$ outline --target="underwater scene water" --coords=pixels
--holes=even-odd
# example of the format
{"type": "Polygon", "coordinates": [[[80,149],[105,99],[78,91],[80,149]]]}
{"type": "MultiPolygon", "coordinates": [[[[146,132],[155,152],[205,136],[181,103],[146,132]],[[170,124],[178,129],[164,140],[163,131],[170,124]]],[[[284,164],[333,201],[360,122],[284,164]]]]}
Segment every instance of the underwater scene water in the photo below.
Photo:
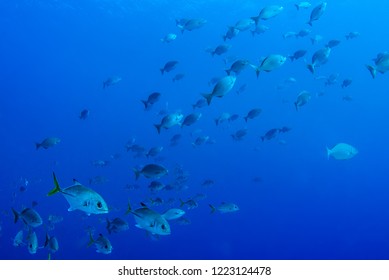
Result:
{"type": "Polygon", "coordinates": [[[17,0],[0,2],[1,65],[0,86],[1,171],[0,176],[0,259],[262,259],[389,259],[389,183],[387,159],[389,155],[387,121],[389,117],[388,77],[389,61],[387,27],[388,2],[381,0],[366,1],[336,0],[319,1],[149,0],[138,1],[120,0],[17,0]]]}

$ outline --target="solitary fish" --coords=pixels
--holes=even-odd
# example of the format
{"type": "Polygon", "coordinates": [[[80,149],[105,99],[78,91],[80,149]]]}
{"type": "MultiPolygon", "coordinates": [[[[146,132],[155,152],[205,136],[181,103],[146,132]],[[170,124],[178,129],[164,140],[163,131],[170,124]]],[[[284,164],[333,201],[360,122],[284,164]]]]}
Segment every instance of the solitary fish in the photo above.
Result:
{"type": "Polygon", "coordinates": [[[40,143],[36,143],[36,148],[37,150],[41,147],[45,149],[47,149],[56,145],[61,142],[61,139],[60,139],[56,137],[49,137],[45,139],[40,143]]]}
{"type": "Polygon", "coordinates": [[[109,212],[108,207],[106,203],[102,197],[98,193],[93,190],[82,185],[78,182],[74,180],[74,185],[68,187],[64,189],[61,189],[58,182],[54,172],[53,173],[53,178],[55,187],[48,193],[48,197],[57,193],[62,193],[62,194],[68,202],[70,206],[68,211],[80,210],[84,212],[88,215],[93,214],[105,214],[109,212]]]}
{"type": "Polygon", "coordinates": [[[103,89],[105,89],[105,88],[116,84],[120,82],[123,79],[120,77],[114,76],[109,78],[103,82],[103,89]]]}
{"type": "Polygon", "coordinates": [[[218,81],[216,85],[214,87],[212,93],[208,94],[202,94],[202,95],[206,100],[208,104],[209,106],[213,97],[218,97],[220,98],[226,95],[233,87],[235,83],[236,79],[236,77],[234,76],[226,76],[218,81]]]}
{"type": "Polygon", "coordinates": [[[327,158],[333,157],[335,159],[340,160],[344,160],[353,158],[358,152],[358,150],[352,146],[348,144],[344,143],[337,143],[332,149],[326,148],[327,150],[327,158]]]}

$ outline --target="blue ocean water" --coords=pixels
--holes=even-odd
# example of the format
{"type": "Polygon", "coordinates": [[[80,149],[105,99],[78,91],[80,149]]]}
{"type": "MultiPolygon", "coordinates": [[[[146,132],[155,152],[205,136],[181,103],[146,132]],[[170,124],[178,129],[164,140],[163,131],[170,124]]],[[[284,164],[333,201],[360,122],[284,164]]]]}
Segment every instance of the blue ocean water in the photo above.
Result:
{"type": "Polygon", "coordinates": [[[389,196],[386,160],[389,156],[387,127],[388,111],[387,75],[379,73],[373,80],[366,67],[378,54],[387,51],[386,16],[389,5],[386,1],[329,1],[324,13],[311,27],[307,25],[312,9],[321,2],[312,2],[311,8],[296,10],[294,1],[202,0],[193,1],[161,0],[127,1],[117,0],[59,1],[18,0],[0,2],[0,57],[2,68],[0,83],[1,174],[0,179],[0,259],[48,259],[48,248],[38,249],[37,254],[30,254],[26,246],[14,247],[12,240],[20,229],[27,237],[28,229],[20,221],[15,224],[11,209],[21,210],[36,202],[35,210],[42,216],[43,225],[35,229],[40,247],[44,245],[46,233],[58,239],[59,250],[51,255],[51,259],[388,259],[389,255],[389,196]],[[258,79],[250,66],[238,75],[233,89],[222,98],[214,98],[209,106],[193,109],[192,105],[213,89],[209,82],[213,77],[225,77],[225,71],[236,58],[246,59],[256,66],[270,54],[292,55],[297,49],[307,49],[305,57],[292,62],[289,58],[282,66],[269,72],[260,72],[258,79]],[[183,207],[188,225],[169,220],[171,235],[156,236],[136,227],[133,214],[125,215],[128,200],[135,209],[143,202],[159,214],[172,207],[179,208],[181,199],[185,201],[199,194],[203,196],[194,210],[183,207]],[[80,211],[67,212],[69,206],[63,195],[46,196],[53,187],[53,170],[63,188],[72,185],[73,178],[102,195],[110,208],[109,214],[88,216],[80,211]],[[225,54],[213,57],[205,50],[223,43],[222,35],[239,20],[258,15],[262,8],[276,4],[285,7],[279,15],[259,22],[270,29],[254,37],[248,30],[225,42],[233,47],[225,54]],[[163,164],[170,172],[159,180],[165,184],[172,184],[174,189],[151,192],[148,188],[151,180],[144,177],[135,180],[134,169],[152,163],[163,164]],[[185,116],[195,111],[203,113],[198,122],[188,127],[173,126],[158,133],[155,127],[162,119],[161,110],[171,113],[180,112],[185,116]],[[332,49],[327,63],[317,68],[314,76],[306,67],[313,54],[333,38],[341,42],[332,49]],[[349,160],[327,159],[326,149],[342,142],[355,146],[359,153],[349,160]],[[94,246],[87,247],[91,231],[96,239],[100,233],[110,240],[113,249],[110,254],[97,253],[94,246]],[[208,21],[201,28],[181,33],[176,24],[176,18],[203,18],[208,21]],[[128,221],[129,231],[109,234],[106,229],[106,218],[112,219],[118,217],[128,221]],[[157,157],[136,156],[125,147],[135,144],[148,149],[158,146],[165,147],[157,157]],[[219,206],[223,201],[238,204],[239,212],[211,214],[210,204],[219,206]],[[53,147],[36,150],[35,144],[48,137],[58,137],[62,141],[53,147]],[[239,119],[216,126],[214,120],[224,112],[240,115],[239,119]],[[142,102],[153,92],[161,93],[160,100],[145,112],[142,102]],[[302,90],[310,91],[311,99],[297,111],[294,103],[302,90]],[[260,141],[268,130],[285,126],[291,129],[269,140],[260,141]],[[282,35],[290,31],[297,32],[307,28],[312,32],[306,37],[284,39],[282,35]],[[160,68],[173,59],[179,62],[173,71],[161,75],[160,68]],[[260,108],[262,114],[246,123],[243,118],[252,108],[260,108]],[[234,141],[230,135],[240,129],[248,129],[242,141],[234,141]],[[121,77],[121,82],[103,89],[102,85],[109,77],[121,77]],[[209,136],[210,142],[196,147],[192,144],[198,136],[209,136]],[[168,44],[159,40],[169,33],[177,33],[177,38],[168,44]],[[332,74],[340,74],[335,84],[326,86],[324,81],[332,74]],[[49,215],[61,216],[64,220],[49,227],[49,215]],[[361,33],[356,39],[345,40],[345,35],[352,31],[361,33]],[[84,108],[90,111],[88,118],[82,121],[78,115],[84,108]],[[99,167],[92,164],[95,160],[108,160],[108,166],[99,167]],[[181,134],[177,146],[171,146],[171,136],[181,134]],[[157,207],[149,200],[161,197],[165,203],[157,207]],[[314,45],[309,40],[319,34],[323,39],[314,45]],[[353,79],[350,86],[341,88],[343,79],[353,79]],[[106,182],[89,184],[98,175],[106,182]],[[182,80],[173,82],[172,77],[184,73],[182,80]],[[204,187],[204,180],[213,180],[213,184],[204,187]],[[244,85],[246,89],[238,95],[235,91],[244,85]],[[294,82],[284,82],[292,77],[294,82]]]}

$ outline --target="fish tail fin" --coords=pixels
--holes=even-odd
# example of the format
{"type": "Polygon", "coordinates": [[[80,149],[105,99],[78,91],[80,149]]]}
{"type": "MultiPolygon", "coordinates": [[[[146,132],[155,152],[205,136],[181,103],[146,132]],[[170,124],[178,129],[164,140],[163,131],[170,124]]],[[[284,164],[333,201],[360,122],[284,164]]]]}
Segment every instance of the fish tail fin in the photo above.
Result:
{"type": "Polygon", "coordinates": [[[326,146],[327,156],[328,161],[329,159],[331,154],[331,150],[327,147],[326,146]]]}
{"type": "Polygon", "coordinates": [[[106,228],[109,234],[111,234],[111,222],[107,217],[106,219],[106,224],[107,222],[106,228]]]}
{"type": "Polygon", "coordinates": [[[87,247],[89,247],[95,243],[95,239],[94,241],[91,231],[89,231],[89,241],[87,245],[87,247]]]}
{"type": "Polygon", "coordinates": [[[180,200],[180,208],[182,208],[185,204],[185,203],[182,199],[178,199],[180,200]]]}
{"type": "Polygon", "coordinates": [[[127,215],[132,212],[131,205],[129,201],[128,200],[128,204],[127,209],[125,213],[125,215],[127,215]]]}
{"type": "Polygon", "coordinates": [[[212,51],[210,52],[212,57],[214,57],[214,56],[216,52],[214,51],[212,51]]]}
{"type": "Polygon", "coordinates": [[[248,118],[248,116],[244,117],[244,119],[247,124],[248,118]]]}
{"type": "Polygon", "coordinates": [[[155,124],[154,126],[156,127],[158,134],[160,134],[161,129],[162,125],[160,124],[155,124]]]}
{"type": "Polygon", "coordinates": [[[211,214],[213,214],[216,210],[216,209],[213,205],[209,204],[209,206],[211,209],[211,214]]]}
{"type": "Polygon", "coordinates": [[[148,109],[148,102],[144,100],[141,100],[141,101],[144,105],[145,109],[148,109]]]}
{"type": "Polygon", "coordinates": [[[265,138],[264,136],[261,136],[261,140],[262,142],[266,139],[265,138]]]}
{"type": "Polygon", "coordinates": [[[139,170],[135,168],[133,168],[134,173],[135,175],[135,179],[138,180],[141,173],[140,170],[139,170]]]}
{"type": "Polygon", "coordinates": [[[256,67],[255,72],[256,72],[256,76],[258,79],[260,72],[259,67],[256,67]]]}
{"type": "Polygon", "coordinates": [[[297,112],[298,110],[298,104],[299,103],[295,102],[294,103],[296,110],[297,112]]]}
{"type": "Polygon", "coordinates": [[[202,95],[206,100],[208,105],[210,105],[212,98],[212,94],[202,94],[202,95]]]}
{"type": "Polygon", "coordinates": [[[225,72],[226,72],[228,76],[230,76],[231,70],[232,69],[226,69],[225,72]]]}
{"type": "Polygon", "coordinates": [[[291,60],[293,62],[295,58],[294,56],[290,55],[289,57],[291,60]]]}
{"type": "Polygon", "coordinates": [[[12,207],[12,211],[14,216],[14,223],[17,223],[18,219],[19,221],[19,216],[20,216],[18,212],[13,208],[12,207]]]}
{"type": "Polygon", "coordinates": [[[296,9],[299,10],[300,6],[299,8],[299,5],[295,4],[296,9]]]}
{"type": "Polygon", "coordinates": [[[216,125],[217,127],[219,123],[219,120],[217,119],[214,120],[216,125]]]}
{"type": "Polygon", "coordinates": [[[53,171],[53,173],[54,187],[55,185],[54,189],[53,189],[46,195],[49,196],[53,195],[59,192],[61,192],[61,190],[55,174],[53,171]]]}
{"type": "Polygon", "coordinates": [[[46,233],[45,241],[43,249],[44,247],[45,249],[48,245],[50,240],[50,237],[48,233],[46,233]]]}
{"type": "Polygon", "coordinates": [[[312,28],[312,22],[310,21],[306,23],[309,24],[312,28]]]}
{"type": "Polygon", "coordinates": [[[370,65],[366,65],[366,66],[370,73],[373,79],[376,77],[376,72],[377,74],[376,68],[370,65]]]}
{"type": "Polygon", "coordinates": [[[160,68],[161,74],[163,75],[165,70],[163,69],[165,68],[160,68]]]}
{"type": "Polygon", "coordinates": [[[315,68],[313,64],[307,64],[307,67],[309,71],[313,74],[315,73],[315,68]]]}
{"type": "Polygon", "coordinates": [[[37,150],[41,147],[41,144],[39,143],[35,143],[36,147],[36,151],[37,150]]]}
{"type": "Polygon", "coordinates": [[[252,20],[254,20],[256,27],[258,24],[259,20],[259,16],[254,16],[256,17],[251,17],[252,20]]]}

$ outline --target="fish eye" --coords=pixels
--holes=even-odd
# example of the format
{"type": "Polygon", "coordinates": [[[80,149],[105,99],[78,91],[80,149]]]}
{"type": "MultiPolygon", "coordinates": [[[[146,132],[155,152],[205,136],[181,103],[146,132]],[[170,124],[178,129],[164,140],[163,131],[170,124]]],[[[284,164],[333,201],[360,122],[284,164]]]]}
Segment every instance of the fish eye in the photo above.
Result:
{"type": "Polygon", "coordinates": [[[100,210],[102,208],[102,204],[99,200],[99,202],[97,202],[97,206],[100,210]]]}
{"type": "Polygon", "coordinates": [[[165,229],[166,228],[164,224],[162,224],[161,227],[164,231],[165,229]]]}
{"type": "Polygon", "coordinates": [[[108,246],[106,245],[103,247],[106,249],[108,249],[108,246]]]}

